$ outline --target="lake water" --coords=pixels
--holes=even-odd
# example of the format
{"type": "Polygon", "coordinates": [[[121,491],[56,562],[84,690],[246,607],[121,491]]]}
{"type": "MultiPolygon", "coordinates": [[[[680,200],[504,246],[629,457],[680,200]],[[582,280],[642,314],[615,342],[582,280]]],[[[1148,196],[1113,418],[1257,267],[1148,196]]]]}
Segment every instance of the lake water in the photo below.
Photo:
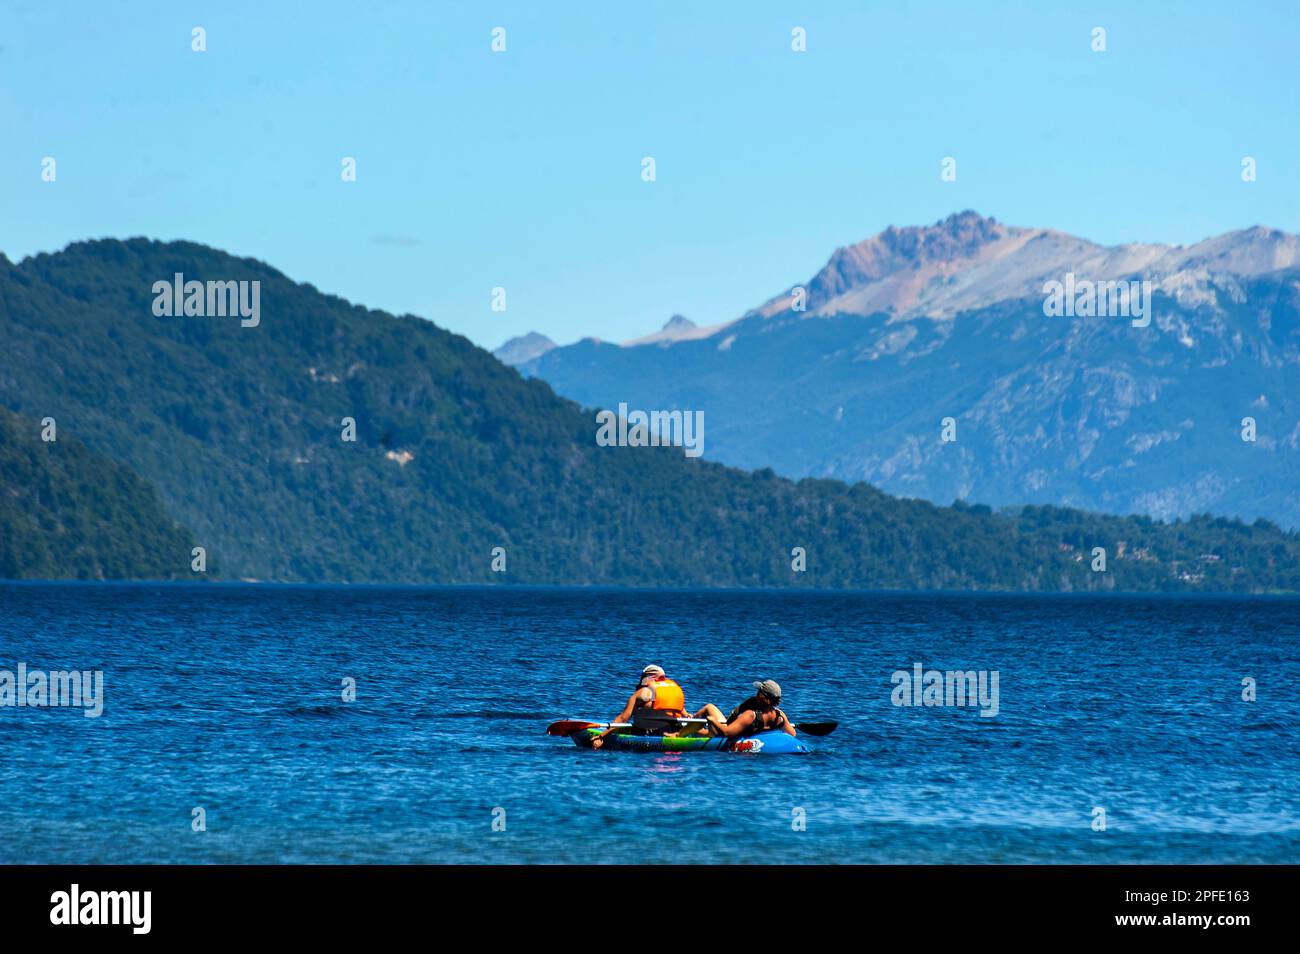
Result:
{"type": "Polygon", "coordinates": [[[0,708],[0,863],[552,862],[1119,863],[1296,862],[1300,857],[1300,600],[571,589],[0,584],[0,670],[103,670],[105,708],[97,719],[72,708],[0,708]],[[552,719],[615,716],[649,662],[661,663],[683,686],[692,709],[709,700],[728,710],[758,678],[774,677],[785,689],[785,709],[795,720],[837,719],[841,726],[806,757],[592,752],[543,733],[552,719]],[[985,719],[976,707],[900,707],[890,674],[924,668],[999,672],[998,714],[985,719]],[[1241,699],[1245,677],[1257,680],[1257,701],[1241,699]],[[356,679],[356,701],[341,700],[343,679],[356,679]],[[194,808],[205,810],[207,831],[192,831],[194,808]],[[1093,830],[1097,807],[1105,809],[1106,831],[1093,830]]]}

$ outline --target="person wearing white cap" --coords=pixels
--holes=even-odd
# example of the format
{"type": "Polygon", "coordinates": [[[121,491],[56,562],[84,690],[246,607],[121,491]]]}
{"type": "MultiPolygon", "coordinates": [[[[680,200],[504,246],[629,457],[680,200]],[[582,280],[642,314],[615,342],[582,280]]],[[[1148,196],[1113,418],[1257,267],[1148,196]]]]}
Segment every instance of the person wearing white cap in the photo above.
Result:
{"type": "Polygon", "coordinates": [[[780,686],[771,678],[752,683],[757,693],[741,703],[724,718],[720,710],[712,704],[708,704],[692,716],[707,719],[709,734],[730,737],[751,735],[766,731],[780,730],[791,736],[797,735],[793,724],[779,707],[782,695],[780,686]]]}
{"type": "MultiPolygon", "coordinates": [[[[684,717],[685,713],[684,691],[677,682],[667,677],[664,669],[660,666],[652,664],[643,669],[637,690],[632,694],[624,708],[611,722],[622,723],[632,722],[635,711],[648,709],[671,716],[684,717]]],[[[591,744],[597,750],[602,746],[605,737],[615,730],[609,729],[594,737],[591,744]]]]}

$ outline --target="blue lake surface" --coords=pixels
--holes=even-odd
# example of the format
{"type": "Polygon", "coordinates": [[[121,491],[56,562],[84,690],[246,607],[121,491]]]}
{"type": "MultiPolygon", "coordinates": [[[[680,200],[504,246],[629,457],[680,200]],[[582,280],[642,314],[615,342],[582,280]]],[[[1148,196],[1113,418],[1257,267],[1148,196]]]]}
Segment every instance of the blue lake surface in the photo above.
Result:
{"type": "Polygon", "coordinates": [[[1300,601],[1289,599],[957,595],[805,592],[222,585],[0,584],[0,669],[103,670],[105,711],[96,719],[69,708],[0,708],[0,863],[694,863],[1279,863],[1300,861],[1300,601]],[[661,663],[683,686],[692,709],[710,700],[726,710],[747,695],[752,679],[775,677],[795,720],[838,719],[841,727],[806,757],[590,752],[543,733],[552,719],[615,716],[647,662],[661,663]],[[983,719],[975,707],[896,707],[890,674],[919,662],[927,668],[999,671],[999,713],[983,719]],[[1257,680],[1257,701],[1242,701],[1242,678],[1257,680]],[[342,702],[342,680],[356,679],[356,702],[342,702]],[[190,830],[195,807],[206,810],[206,832],[190,830]],[[1092,830],[1095,807],[1106,809],[1106,831],[1092,830]]]}

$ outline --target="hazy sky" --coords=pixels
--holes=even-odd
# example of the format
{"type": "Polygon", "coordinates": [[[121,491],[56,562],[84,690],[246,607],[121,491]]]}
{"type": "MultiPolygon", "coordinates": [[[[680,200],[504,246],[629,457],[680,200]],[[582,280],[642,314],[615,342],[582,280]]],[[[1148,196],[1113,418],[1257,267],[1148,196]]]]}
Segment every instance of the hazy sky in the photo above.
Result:
{"type": "Polygon", "coordinates": [[[1300,3],[1131,3],[536,2],[532,3],[119,3],[4,0],[0,18],[0,248],[13,260],[91,237],[185,238],[267,261],[290,276],[368,306],[423,315],[488,347],[531,329],[565,343],[587,334],[618,341],[650,332],[677,311],[702,324],[727,320],[815,272],[834,249],[894,225],[925,224],[968,207],[1012,224],[1053,227],[1105,243],[1152,241],[1183,243],[1257,223],[1300,232],[1300,3]],[[1258,182],[1241,182],[1241,158],[1258,160],[1258,182]],[[507,288],[507,312],[489,310],[492,287],[507,288]],[[806,28],[808,52],[791,52],[791,29],[806,28]],[[939,179],[944,156],[957,158],[957,182],[939,179]],[[491,30],[505,27],[507,52],[491,52],[491,30]],[[1091,30],[1105,27],[1107,52],[1091,52],[1091,30]],[[195,26],[206,28],[208,52],[190,50],[195,26]],[[344,156],[357,160],[357,182],[339,178],[344,156]],[[657,182],[641,181],[644,156],[656,158],[657,182]],[[57,161],[56,182],[40,179],[45,156],[57,161]]]}

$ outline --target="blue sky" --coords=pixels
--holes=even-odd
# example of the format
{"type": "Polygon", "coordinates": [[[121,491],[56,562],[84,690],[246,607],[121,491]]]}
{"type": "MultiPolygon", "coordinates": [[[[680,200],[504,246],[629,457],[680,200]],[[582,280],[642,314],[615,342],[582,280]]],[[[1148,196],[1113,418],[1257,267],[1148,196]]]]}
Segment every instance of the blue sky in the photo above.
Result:
{"type": "Polygon", "coordinates": [[[537,329],[564,343],[589,334],[617,341],[650,332],[677,311],[702,324],[727,320],[816,271],[834,249],[895,225],[926,224],[967,207],[1015,225],[1050,226],[1102,242],[1185,242],[1258,223],[1300,233],[1300,5],[1278,3],[979,3],[238,3],[108,3],[6,0],[0,32],[0,247],[12,260],[95,236],[189,239],[265,260],[292,277],[369,306],[419,314],[491,348],[514,334],[537,329]],[[1246,154],[1258,159],[1258,182],[1242,183],[1239,162],[1246,154]],[[958,182],[940,181],[942,157],[957,157],[958,182]],[[343,156],[357,158],[357,182],[339,180],[343,156]],[[492,287],[507,288],[507,312],[490,310],[492,287]],[[1107,52],[1090,51],[1090,30],[1107,29],[1107,52]],[[207,53],[189,49],[194,26],[207,29],[207,53]],[[794,26],[807,29],[807,53],[789,49],[794,26]],[[506,28],[507,52],[491,53],[491,29],[506,28]],[[657,182],[641,181],[641,157],[656,158],[657,182]],[[40,181],[44,156],[57,159],[57,181],[40,181]]]}

